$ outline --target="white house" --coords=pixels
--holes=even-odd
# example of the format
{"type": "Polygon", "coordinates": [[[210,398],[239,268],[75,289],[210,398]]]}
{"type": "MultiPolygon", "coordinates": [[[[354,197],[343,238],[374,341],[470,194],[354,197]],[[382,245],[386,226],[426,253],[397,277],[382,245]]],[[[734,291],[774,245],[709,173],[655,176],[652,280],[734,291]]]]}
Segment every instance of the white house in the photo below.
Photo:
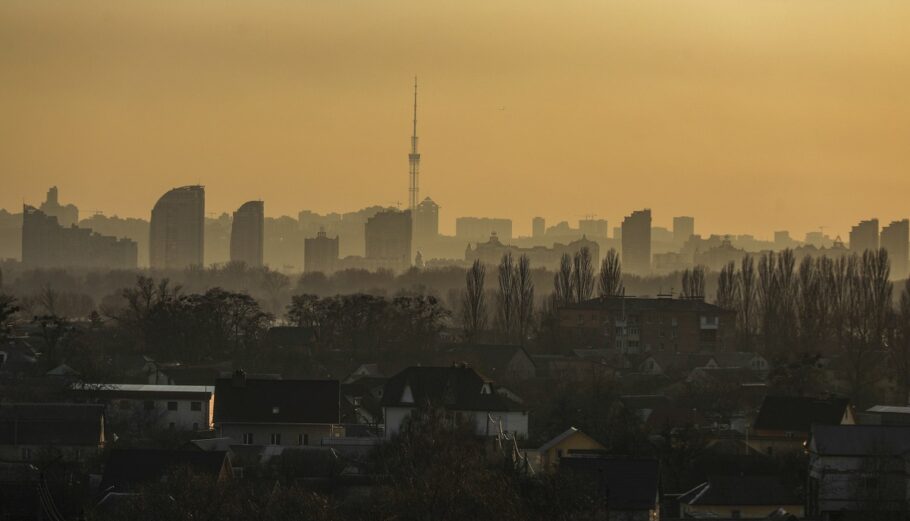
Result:
{"type": "Polygon", "coordinates": [[[71,387],[78,399],[105,404],[108,421],[132,423],[141,426],[199,431],[212,429],[215,394],[213,386],[163,385],[135,384],[92,384],[76,383],[71,387]]]}

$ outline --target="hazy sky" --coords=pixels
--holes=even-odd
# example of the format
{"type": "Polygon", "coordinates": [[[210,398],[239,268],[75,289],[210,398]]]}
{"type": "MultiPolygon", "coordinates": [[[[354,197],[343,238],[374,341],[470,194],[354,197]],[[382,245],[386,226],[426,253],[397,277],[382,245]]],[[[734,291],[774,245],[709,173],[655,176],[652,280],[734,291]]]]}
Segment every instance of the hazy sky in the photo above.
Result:
{"type": "Polygon", "coordinates": [[[442,231],[452,232],[456,215],[512,216],[517,233],[529,233],[531,216],[544,215],[550,224],[594,214],[615,224],[632,209],[652,207],[655,225],[669,225],[673,215],[694,214],[698,232],[752,232],[762,237],[785,227],[797,238],[821,225],[842,236],[857,219],[875,216],[886,222],[910,214],[910,2],[866,0],[585,0],[535,1],[279,0],[235,1],[125,0],[64,2],[2,0],[0,8],[0,208],[40,202],[48,185],[59,185],[63,201],[77,203],[86,216],[93,210],[147,218],[157,197],[173,185],[206,184],[208,212],[231,211],[248,199],[264,199],[267,215],[292,214],[305,208],[321,212],[406,201],[412,76],[420,75],[421,194],[440,203],[442,231]]]}

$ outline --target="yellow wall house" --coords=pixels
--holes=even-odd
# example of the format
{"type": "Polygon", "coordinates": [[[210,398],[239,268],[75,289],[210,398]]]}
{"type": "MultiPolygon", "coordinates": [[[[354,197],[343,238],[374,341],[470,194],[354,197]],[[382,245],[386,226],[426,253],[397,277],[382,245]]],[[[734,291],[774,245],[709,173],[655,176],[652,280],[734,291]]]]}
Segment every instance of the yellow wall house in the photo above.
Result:
{"type": "Polygon", "coordinates": [[[570,454],[570,451],[593,450],[605,450],[604,446],[586,434],[573,427],[570,428],[543,445],[537,450],[538,456],[538,464],[541,471],[548,472],[554,471],[558,468],[560,457],[570,454]]]}

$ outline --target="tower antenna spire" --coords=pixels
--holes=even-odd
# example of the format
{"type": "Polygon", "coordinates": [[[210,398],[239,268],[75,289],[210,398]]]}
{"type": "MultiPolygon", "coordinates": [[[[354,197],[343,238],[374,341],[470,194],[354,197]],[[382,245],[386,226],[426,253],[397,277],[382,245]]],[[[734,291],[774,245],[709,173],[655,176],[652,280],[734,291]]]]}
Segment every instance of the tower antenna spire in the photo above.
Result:
{"type": "Polygon", "coordinates": [[[415,75],[414,82],[413,128],[411,140],[411,149],[409,155],[409,208],[411,212],[411,218],[414,219],[419,196],[419,173],[420,155],[418,151],[417,122],[417,78],[415,75]]]}

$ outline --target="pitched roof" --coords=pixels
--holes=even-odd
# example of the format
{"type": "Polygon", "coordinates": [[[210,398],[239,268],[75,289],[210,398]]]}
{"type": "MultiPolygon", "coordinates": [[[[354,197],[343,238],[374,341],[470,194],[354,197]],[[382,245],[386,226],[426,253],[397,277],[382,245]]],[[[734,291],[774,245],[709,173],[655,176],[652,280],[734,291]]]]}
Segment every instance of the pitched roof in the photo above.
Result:
{"type": "Polygon", "coordinates": [[[385,388],[381,403],[383,407],[398,406],[411,407],[427,402],[453,410],[474,411],[505,411],[518,409],[517,405],[495,391],[491,381],[481,377],[473,368],[462,366],[450,367],[410,367],[400,372],[390,379],[385,388]],[[403,401],[407,389],[413,401],[403,401]],[[485,393],[485,384],[489,391],[485,393]]]}
{"type": "Polygon", "coordinates": [[[137,449],[113,449],[104,467],[101,491],[112,488],[117,491],[129,491],[142,484],[158,481],[170,471],[176,468],[189,467],[195,472],[217,477],[225,466],[231,467],[226,451],[180,450],[137,449]]]}
{"type": "Polygon", "coordinates": [[[340,420],[340,403],[339,382],[335,380],[284,380],[260,379],[244,377],[241,382],[231,378],[220,378],[216,381],[215,394],[214,423],[287,423],[310,424],[337,424],[340,420]]]}
{"type": "Polygon", "coordinates": [[[821,455],[855,456],[878,455],[899,455],[910,452],[910,426],[880,425],[814,425],[812,429],[810,448],[814,452],[821,455]]]}
{"type": "Polygon", "coordinates": [[[103,422],[104,406],[92,404],[44,403],[39,404],[29,403],[0,404],[0,445],[26,445],[97,446],[103,442],[103,422]]]}
{"type": "Polygon", "coordinates": [[[560,443],[573,436],[579,434],[585,437],[593,439],[583,432],[574,427],[570,427],[570,428],[558,435],[541,446],[538,450],[542,452],[546,451],[554,447],[560,443]]]}
{"type": "Polygon", "coordinates": [[[461,346],[449,350],[442,355],[442,362],[448,364],[464,361],[469,362],[485,374],[491,377],[495,377],[505,374],[507,367],[516,356],[525,358],[533,364],[533,360],[522,347],[513,345],[470,345],[468,346],[461,346]]]}
{"type": "Polygon", "coordinates": [[[724,368],[732,368],[736,367],[745,368],[750,368],[750,365],[753,359],[762,357],[756,353],[748,352],[721,352],[715,353],[712,356],[719,367],[724,368]]]}
{"type": "Polygon", "coordinates": [[[849,400],[840,398],[821,399],[806,397],[766,396],[754,423],[755,430],[770,430],[808,433],[813,424],[828,425],[836,425],[840,424],[849,406],[849,400]]]}
{"type": "Polygon", "coordinates": [[[650,510],[656,508],[658,498],[659,476],[659,464],[657,460],[644,458],[622,458],[579,456],[570,456],[561,458],[559,468],[560,472],[568,472],[585,479],[595,486],[602,484],[609,507],[616,510],[650,510]]]}
{"type": "Polygon", "coordinates": [[[765,476],[761,475],[745,476],[711,476],[708,481],[699,485],[688,491],[678,498],[678,502],[690,505],[727,505],[731,506],[742,505],[765,506],[770,508],[788,505],[798,505],[802,503],[793,489],[785,486],[778,476],[765,476]]]}

